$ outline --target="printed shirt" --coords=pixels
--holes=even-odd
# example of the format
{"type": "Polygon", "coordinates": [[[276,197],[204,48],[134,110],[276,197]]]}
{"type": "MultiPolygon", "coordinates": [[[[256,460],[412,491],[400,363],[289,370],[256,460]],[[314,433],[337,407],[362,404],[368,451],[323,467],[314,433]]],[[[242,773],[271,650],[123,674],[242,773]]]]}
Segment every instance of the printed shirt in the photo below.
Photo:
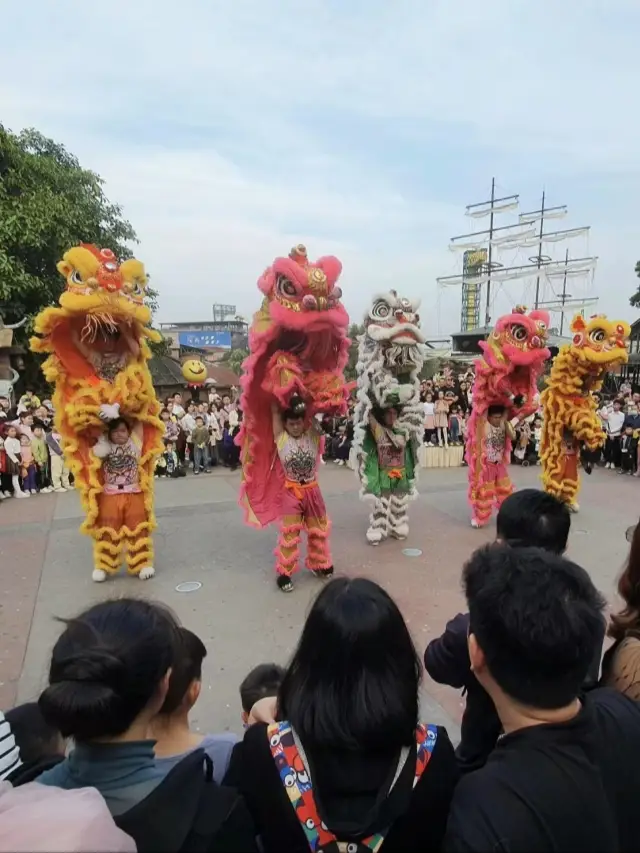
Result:
{"type": "Polygon", "coordinates": [[[403,469],[405,466],[405,446],[398,447],[392,440],[393,431],[382,426],[374,420],[371,424],[374,439],[376,443],[379,464],[381,468],[386,470],[393,469],[403,469]]]}
{"type": "Polygon", "coordinates": [[[488,462],[496,464],[504,462],[506,437],[506,427],[503,423],[498,427],[488,424],[489,431],[486,440],[486,457],[488,462]]]}
{"type": "Polygon", "coordinates": [[[141,492],[139,481],[139,462],[141,454],[140,441],[133,436],[123,445],[110,444],[110,452],[104,459],[102,468],[104,480],[104,494],[137,493],[141,492]]]}
{"type": "Polygon", "coordinates": [[[291,437],[285,430],[278,438],[276,444],[279,457],[283,467],[286,479],[292,482],[303,484],[315,481],[316,475],[319,435],[314,429],[309,429],[298,438],[291,437]]]}

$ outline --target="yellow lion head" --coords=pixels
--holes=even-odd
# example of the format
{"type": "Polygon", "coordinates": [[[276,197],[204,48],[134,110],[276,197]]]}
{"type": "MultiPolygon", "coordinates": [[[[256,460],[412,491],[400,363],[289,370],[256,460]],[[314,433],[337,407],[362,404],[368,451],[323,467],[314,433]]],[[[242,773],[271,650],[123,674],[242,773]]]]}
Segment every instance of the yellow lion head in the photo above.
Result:
{"type": "Polygon", "coordinates": [[[629,324],[623,321],[615,320],[610,320],[604,315],[596,315],[587,320],[578,314],[572,321],[571,328],[573,335],[571,349],[573,354],[583,361],[594,366],[610,366],[628,361],[628,341],[631,331],[629,324]]]}
{"type": "Polygon", "coordinates": [[[144,339],[158,340],[158,333],[148,328],[151,317],[149,308],[145,304],[147,278],[143,264],[134,258],[119,264],[113,251],[82,243],[66,252],[56,267],[66,280],[66,288],[59,300],[60,308],[47,308],[36,318],[35,330],[43,339],[34,339],[33,348],[39,351],[54,352],[64,361],[71,375],[82,376],[90,369],[98,378],[110,381],[131,362],[150,355],[144,339]]]}

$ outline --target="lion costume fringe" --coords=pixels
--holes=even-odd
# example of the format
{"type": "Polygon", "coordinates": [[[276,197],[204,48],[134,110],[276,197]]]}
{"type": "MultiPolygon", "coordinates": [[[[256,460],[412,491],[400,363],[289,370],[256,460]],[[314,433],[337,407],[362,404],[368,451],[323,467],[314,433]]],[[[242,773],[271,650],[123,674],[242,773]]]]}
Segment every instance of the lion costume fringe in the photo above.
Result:
{"type": "Polygon", "coordinates": [[[506,422],[503,435],[493,434],[488,421],[489,409],[494,406],[503,408],[507,421],[516,419],[521,420],[536,412],[537,382],[550,355],[546,342],[549,319],[548,312],[535,310],[527,314],[525,308],[518,306],[511,314],[500,317],[487,340],[479,343],[484,356],[476,361],[475,376],[472,395],[473,409],[468,423],[465,458],[468,464],[469,487],[468,497],[472,512],[472,526],[481,528],[490,520],[493,508],[497,508],[513,490],[507,467],[511,450],[511,436],[506,422]],[[489,441],[497,442],[502,446],[489,448],[489,441]]]}
{"type": "Polygon", "coordinates": [[[153,474],[156,460],[163,450],[163,428],[159,416],[160,406],[157,400],[147,363],[151,355],[147,342],[159,340],[158,333],[149,328],[150,311],[144,304],[147,278],[141,262],[132,258],[119,264],[110,250],[83,244],[67,251],[57,268],[68,282],[57,307],[46,308],[36,317],[32,351],[50,354],[43,365],[44,376],[54,387],[55,424],[62,438],[65,460],[73,475],[86,516],[80,530],[94,539],[94,580],[100,581],[119,571],[123,550],[129,574],[145,579],[154,575],[151,533],[155,527],[153,503],[153,474]],[[103,525],[101,518],[114,516],[113,511],[105,512],[109,496],[104,493],[103,460],[94,453],[95,444],[105,436],[105,420],[117,416],[125,417],[130,427],[138,424],[142,432],[137,476],[143,500],[129,516],[125,507],[117,512],[123,523],[117,527],[103,525]]]}
{"type": "Polygon", "coordinates": [[[275,553],[277,575],[289,577],[298,569],[300,535],[306,527],[308,538],[307,568],[315,572],[328,572],[332,567],[329,543],[330,525],[316,478],[316,469],[323,446],[323,439],[314,440],[314,459],[298,447],[299,459],[281,460],[288,452],[274,434],[272,407],[287,411],[294,395],[304,400],[307,431],[311,432],[314,416],[319,413],[346,413],[348,393],[343,374],[348,356],[349,341],[347,337],[348,316],[340,301],[342,293],[337,283],[342,267],[337,257],[327,256],[310,263],[305,246],[297,245],[287,258],[277,258],[259,279],[258,286],[264,297],[261,308],[254,316],[249,335],[250,354],[243,365],[241,408],[243,413],[243,423],[237,442],[241,448],[243,475],[240,497],[246,523],[261,528],[280,521],[280,533],[275,553]]]}
{"type": "Polygon", "coordinates": [[[631,327],[623,321],[611,321],[602,315],[593,317],[587,321],[579,314],[572,320],[571,329],[573,337],[572,343],[563,346],[554,361],[541,398],[543,421],[540,456],[542,468],[543,489],[566,503],[572,511],[577,511],[579,506],[576,500],[579,489],[578,463],[581,444],[587,451],[596,452],[603,446],[606,436],[597,413],[597,403],[593,393],[600,390],[605,374],[615,366],[628,361],[627,344],[631,327]]]}
{"type": "Polygon", "coordinates": [[[422,442],[424,423],[423,407],[420,401],[419,375],[425,359],[424,337],[420,329],[419,302],[399,297],[394,290],[375,297],[365,317],[365,330],[359,341],[357,369],[357,401],[354,413],[354,438],[361,499],[374,501],[365,538],[372,545],[377,545],[389,536],[403,540],[409,533],[408,502],[417,495],[415,488],[418,463],[418,449],[422,442]],[[393,425],[384,425],[385,411],[395,410],[397,417],[393,425]]]}

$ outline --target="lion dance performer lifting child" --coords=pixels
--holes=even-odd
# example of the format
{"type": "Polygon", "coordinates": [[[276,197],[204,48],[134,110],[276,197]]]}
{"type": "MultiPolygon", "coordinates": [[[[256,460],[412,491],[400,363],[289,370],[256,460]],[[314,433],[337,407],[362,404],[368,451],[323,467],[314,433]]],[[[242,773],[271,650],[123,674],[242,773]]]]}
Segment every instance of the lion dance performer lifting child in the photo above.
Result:
{"type": "Polygon", "coordinates": [[[357,402],[354,414],[354,438],[361,499],[374,501],[366,536],[371,545],[377,546],[388,536],[404,540],[409,532],[408,501],[416,495],[414,484],[417,476],[417,452],[422,440],[424,429],[423,407],[420,401],[419,374],[424,362],[425,350],[418,312],[419,302],[400,297],[394,291],[375,297],[365,318],[364,332],[359,341],[357,369],[357,402]]]}
{"type": "Polygon", "coordinates": [[[486,341],[479,342],[484,356],[476,360],[475,377],[472,396],[473,407],[468,426],[465,457],[468,464],[469,487],[468,496],[472,511],[471,526],[478,528],[487,524],[491,517],[493,508],[498,508],[513,490],[508,470],[515,423],[524,419],[537,410],[537,382],[551,353],[546,345],[549,316],[547,312],[536,310],[527,314],[525,308],[517,307],[512,313],[501,317],[486,341]]]}
{"type": "Polygon", "coordinates": [[[327,256],[311,264],[304,246],[299,245],[285,258],[277,258],[258,280],[258,287],[264,296],[261,308],[254,316],[249,335],[250,354],[243,366],[241,406],[244,420],[237,441],[240,446],[243,471],[240,500],[248,524],[261,528],[275,522],[281,523],[275,556],[278,587],[285,592],[293,590],[292,577],[298,567],[301,532],[306,529],[308,539],[307,566],[317,577],[328,577],[334,572],[329,543],[330,524],[317,480],[317,470],[323,448],[323,438],[314,415],[324,413],[346,413],[347,393],[343,372],[348,356],[348,316],[340,301],[341,289],[336,285],[342,267],[336,257],[327,256]]]}
{"type": "Polygon", "coordinates": [[[153,507],[153,475],[156,459],[163,451],[163,425],[159,418],[159,406],[147,364],[151,354],[146,340],[159,340],[159,335],[148,327],[151,312],[144,304],[147,280],[142,262],[131,258],[119,264],[112,250],[83,244],[67,251],[57,268],[68,282],[57,307],[45,308],[36,319],[32,350],[50,354],[42,366],[46,379],[54,385],[55,422],[62,439],[65,459],[73,475],[86,516],[80,530],[94,538],[94,581],[100,582],[119,571],[123,549],[128,572],[144,580],[154,575],[151,533],[155,526],[153,507]]]}
{"type": "Polygon", "coordinates": [[[582,451],[583,468],[590,474],[592,462],[589,457],[603,446],[606,437],[597,412],[597,403],[594,393],[600,390],[605,374],[616,366],[628,361],[627,343],[631,330],[626,322],[608,320],[603,314],[586,320],[579,314],[571,323],[572,342],[562,347],[554,361],[541,400],[543,415],[541,446],[542,481],[544,490],[566,503],[571,511],[576,512],[580,509],[576,500],[579,489],[578,461],[582,451]]]}

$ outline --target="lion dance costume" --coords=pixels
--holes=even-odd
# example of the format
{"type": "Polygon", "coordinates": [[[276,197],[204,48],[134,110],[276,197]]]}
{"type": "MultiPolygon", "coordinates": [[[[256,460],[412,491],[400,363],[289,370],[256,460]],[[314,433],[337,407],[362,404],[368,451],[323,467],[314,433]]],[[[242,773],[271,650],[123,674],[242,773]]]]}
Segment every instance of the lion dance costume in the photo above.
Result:
{"type": "Polygon", "coordinates": [[[543,371],[545,361],[551,356],[546,344],[549,316],[547,312],[536,310],[527,314],[525,308],[517,307],[512,313],[501,317],[486,341],[479,342],[484,355],[476,361],[472,399],[473,406],[468,425],[465,458],[468,464],[469,484],[468,496],[472,511],[472,524],[476,527],[484,526],[490,519],[494,507],[498,507],[513,490],[507,466],[511,450],[511,438],[506,428],[501,435],[493,435],[488,423],[488,413],[491,406],[503,407],[507,420],[524,419],[536,411],[537,382],[543,371]]]}
{"type": "Polygon", "coordinates": [[[285,460],[286,470],[275,443],[272,418],[273,403],[285,411],[295,394],[305,402],[307,419],[319,413],[346,413],[348,393],[343,375],[348,355],[349,341],[347,337],[348,316],[340,301],[342,291],[337,285],[342,266],[336,257],[327,256],[311,264],[304,246],[298,245],[287,258],[278,257],[259,279],[258,286],[264,297],[261,308],[254,316],[249,335],[250,354],[243,364],[241,407],[243,414],[242,428],[236,440],[240,447],[243,472],[240,499],[248,525],[260,528],[280,521],[280,533],[275,553],[277,574],[290,576],[297,570],[302,529],[306,528],[308,539],[307,567],[313,571],[329,570],[332,565],[329,544],[330,525],[316,478],[316,470],[323,447],[322,440],[315,442],[314,457],[310,466],[307,452],[285,460]]]}
{"type": "Polygon", "coordinates": [[[419,302],[399,297],[395,291],[375,297],[365,318],[364,334],[359,339],[357,370],[357,402],[354,414],[354,443],[357,459],[357,471],[361,486],[360,497],[374,502],[366,537],[370,544],[377,545],[388,536],[403,540],[409,534],[408,501],[416,495],[417,453],[424,431],[423,407],[420,401],[419,374],[425,359],[424,342],[418,312],[419,302]],[[385,410],[396,409],[397,418],[391,427],[381,423],[385,410]]]}
{"type": "Polygon", "coordinates": [[[147,361],[152,356],[146,340],[159,340],[158,333],[149,328],[150,312],[144,303],[147,278],[141,261],[130,259],[119,264],[111,250],[83,244],[68,251],[57,266],[67,283],[57,307],[46,308],[36,317],[35,330],[39,336],[31,340],[32,351],[50,354],[42,366],[46,379],[55,386],[54,401],[56,426],[62,437],[65,459],[73,475],[86,517],[80,529],[94,539],[94,580],[99,581],[118,572],[124,549],[128,573],[145,579],[154,575],[151,533],[155,526],[153,507],[153,475],[156,459],[163,450],[163,427],[147,361]],[[105,420],[121,416],[140,434],[141,442],[136,454],[138,470],[131,472],[135,487],[120,494],[106,494],[104,480],[104,460],[94,453],[94,446],[105,438],[105,420]]]}
{"type": "Polygon", "coordinates": [[[571,344],[563,346],[554,361],[542,395],[543,423],[541,445],[542,482],[544,490],[560,499],[574,511],[579,509],[576,499],[579,489],[578,460],[582,444],[588,453],[598,451],[603,445],[606,437],[597,413],[597,402],[593,394],[601,388],[605,374],[615,366],[628,361],[627,343],[631,330],[627,322],[611,321],[604,316],[596,316],[587,321],[578,314],[570,324],[573,337],[571,344]]]}

